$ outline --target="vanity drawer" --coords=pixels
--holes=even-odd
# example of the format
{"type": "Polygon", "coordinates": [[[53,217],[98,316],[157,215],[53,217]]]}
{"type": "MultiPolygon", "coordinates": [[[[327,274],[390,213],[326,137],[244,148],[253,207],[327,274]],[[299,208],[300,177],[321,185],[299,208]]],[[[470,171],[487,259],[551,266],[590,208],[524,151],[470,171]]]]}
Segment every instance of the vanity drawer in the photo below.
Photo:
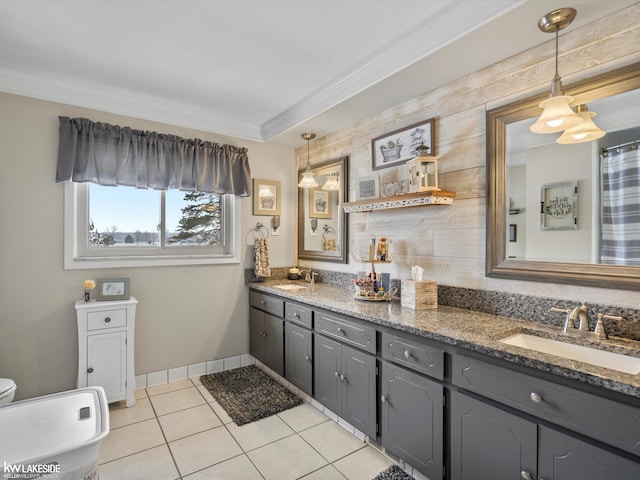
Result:
{"type": "Polygon", "coordinates": [[[312,327],[312,322],[313,312],[311,308],[289,302],[285,302],[285,319],[291,322],[305,327],[311,329],[312,327]]]}
{"type": "Polygon", "coordinates": [[[640,455],[640,409],[535,377],[460,355],[453,355],[453,363],[452,380],[455,385],[578,432],[628,452],[640,455]]]}
{"type": "Polygon", "coordinates": [[[376,353],[375,329],[368,326],[363,326],[337,315],[331,315],[323,312],[315,311],[315,331],[329,337],[340,340],[341,342],[349,344],[371,353],[376,353]]]}
{"type": "Polygon", "coordinates": [[[127,325],[127,312],[125,308],[119,309],[99,311],[88,312],[87,317],[87,331],[109,328],[123,327],[127,325]]]}
{"type": "Polygon", "coordinates": [[[422,344],[417,341],[382,332],[382,357],[393,362],[407,367],[413,370],[438,379],[443,381],[444,375],[444,350],[422,344]]]}
{"type": "Polygon", "coordinates": [[[278,317],[282,318],[284,314],[284,300],[251,290],[249,293],[249,299],[250,305],[254,307],[278,317]]]}

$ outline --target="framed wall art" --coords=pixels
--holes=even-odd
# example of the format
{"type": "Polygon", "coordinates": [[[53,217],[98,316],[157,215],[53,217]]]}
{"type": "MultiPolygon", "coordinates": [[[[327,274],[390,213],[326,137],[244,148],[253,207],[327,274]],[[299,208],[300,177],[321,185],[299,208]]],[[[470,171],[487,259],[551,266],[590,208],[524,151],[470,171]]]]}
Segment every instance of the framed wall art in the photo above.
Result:
{"type": "Polygon", "coordinates": [[[541,186],[541,197],[540,226],[541,230],[575,230],[578,228],[577,221],[577,211],[578,181],[571,181],[569,182],[546,184],[541,186]]]}
{"type": "Polygon", "coordinates": [[[428,154],[435,157],[435,138],[434,119],[429,119],[424,121],[387,133],[372,140],[372,169],[376,170],[402,164],[418,155],[416,148],[422,144],[429,147],[428,154]]]}
{"type": "Polygon", "coordinates": [[[320,218],[327,219],[332,218],[332,191],[323,190],[320,188],[309,189],[309,218],[320,218]]]}
{"type": "Polygon", "coordinates": [[[96,297],[98,301],[127,300],[129,299],[129,291],[130,279],[127,277],[122,277],[118,278],[98,278],[96,284],[96,297]]]}
{"type": "Polygon", "coordinates": [[[356,201],[363,200],[378,198],[379,196],[379,179],[377,175],[376,176],[362,177],[356,182],[356,201]]]}
{"type": "Polygon", "coordinates": [[[280,215],[280,203],[281,181],[258,179],[253,178],[253,215],[262,215],[275,216],[280,215]]]}

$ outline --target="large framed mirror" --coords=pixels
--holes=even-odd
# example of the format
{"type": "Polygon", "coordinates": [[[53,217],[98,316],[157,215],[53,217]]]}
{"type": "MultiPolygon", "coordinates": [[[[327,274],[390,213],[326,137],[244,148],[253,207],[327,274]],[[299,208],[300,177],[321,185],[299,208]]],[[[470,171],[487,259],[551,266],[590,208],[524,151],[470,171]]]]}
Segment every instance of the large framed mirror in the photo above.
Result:
{"type": "Polygon", "coordinates": [[[639,157],[640,131],[640,64],[634,64],[565,87],[565,93],[574,97],[573,105],[586,104],[589,110],[598,114],[592,120],[607,133],[604,137],[590,142],[566,145],[555,143],[560,134],[533,134],[528,128],[542,112],[538,104],[548,96],[543,94],[487,111],[487,212],[486,275],[493,277],[592,286],[619,289],[640,290],[640,163],[639,157]],[[569,214],[575,216],[575,220],[564,218],[569,214]],[[627,171],[619,171],[623,163],[627,171]]]}
{"type": "Polygon", "coordinates": [[[348,157],[343,157],[327,161],[317,165],[313,169],[314,177],[319,186],[315,188],[299,188],[298,197],[298,258],[302,259],[340,263],[347,263],[348,237],[346,217],[343,206],[348,190],[348,157]],[[337,185],[337,189],[330,189],[330,185],[337,185]]]}

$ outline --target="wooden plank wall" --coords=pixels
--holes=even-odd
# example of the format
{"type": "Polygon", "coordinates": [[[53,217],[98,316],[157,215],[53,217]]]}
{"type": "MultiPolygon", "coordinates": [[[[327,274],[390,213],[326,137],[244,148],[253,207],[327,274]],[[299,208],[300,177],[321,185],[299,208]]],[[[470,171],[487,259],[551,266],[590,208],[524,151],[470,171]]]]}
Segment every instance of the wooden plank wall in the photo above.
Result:
{"type": "MultiPolygon", "coordinates": [[[[440,186],[457,194],[452,206],[424,207],[384,212],[348,214],[351,252],[361,244],[366,244],[369,235],[386,236],[392,239],[393,264],[382,268],[396,278],[407,278],[412,264],[424,267],[427,278],[436,280],[441,284],[468,288],[504,291],[638,307],[631,292],[486,278],[485,271],[486,148],[485,129],[485,115],[487,110],[549,89],[554,72],[554,39],[541,45],[504,60],[436,90],[389,109],[347,128],[311,142],[311,164],[346,155],[350,156],[350,186],[354,185],[357,178],[374,174],[387,174],[390,169],[371,171],[371,139],[383,134],[429,118],[436,118],[436,152],[439,157],[440,186]]],[[[567,84],[619,67],[640,61],[640,3],[586,26],[563,34],[560,40],[560,73],[567,84]]],[[[349,265],[314,263],[314,267],[354,273],[366,267],[351,260],[349,265]]],[[[305,167],[307,150],[306,145],[296,150],[298,165],[305,167]]],[[[353,186],[349,193],[349,200],[356,200],[353,186]]]]}

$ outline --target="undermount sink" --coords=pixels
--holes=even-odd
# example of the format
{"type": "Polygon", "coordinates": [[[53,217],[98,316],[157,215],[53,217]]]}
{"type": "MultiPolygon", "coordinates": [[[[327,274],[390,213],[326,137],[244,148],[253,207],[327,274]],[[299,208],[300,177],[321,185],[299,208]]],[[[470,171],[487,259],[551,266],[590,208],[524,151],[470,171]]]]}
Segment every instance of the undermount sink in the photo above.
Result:
{"type": "Polygon", "coordinates": [[[283,285],[277,285],[273,287],[285,290],[293,290],[306,289],[307,287],[303,285],[291,284],[287,284],[283,285]]]}
{"type": "Polygon", "coordinates": [[[519,333],[499,340],[503,343],[528,349],[606,368],[629,374],[636,375],[640,374],[640,358],[625,355],[621,354],[563,342],[524,333],[519,333]]]}

